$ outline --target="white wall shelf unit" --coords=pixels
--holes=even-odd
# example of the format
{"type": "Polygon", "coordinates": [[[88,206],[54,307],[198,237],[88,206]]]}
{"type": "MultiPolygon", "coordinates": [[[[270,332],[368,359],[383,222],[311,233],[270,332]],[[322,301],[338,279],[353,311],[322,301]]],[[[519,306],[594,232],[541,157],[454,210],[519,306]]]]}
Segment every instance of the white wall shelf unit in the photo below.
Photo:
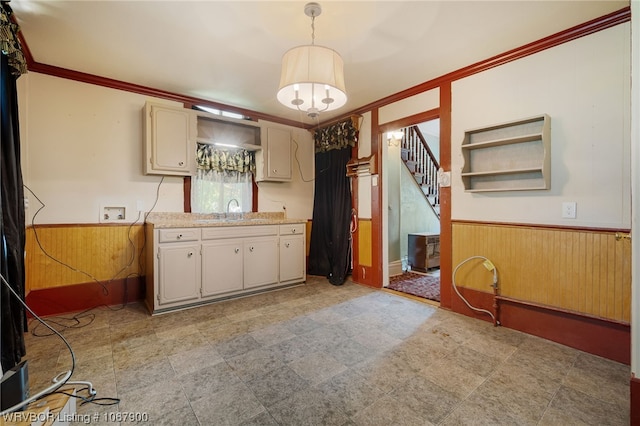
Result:
{"type": "Polygon", "coordinates": [[[550,117],[545,114],[534,117],[467,131],[461,147],[464,160],[464,165],[461,175],[465,191],[472,192],[543,190],[550,188],[550,117]]]}

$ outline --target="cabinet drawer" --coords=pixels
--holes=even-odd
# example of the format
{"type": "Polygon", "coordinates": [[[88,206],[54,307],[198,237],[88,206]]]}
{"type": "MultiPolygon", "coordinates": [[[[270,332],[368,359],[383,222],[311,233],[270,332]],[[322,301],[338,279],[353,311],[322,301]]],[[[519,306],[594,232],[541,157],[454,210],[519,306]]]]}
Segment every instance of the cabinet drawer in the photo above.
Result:
{"type": "Polygon", "coordinates": [[[159,243],[175,242],[195,241],[199,240],[200,236],[200,228],[178,228],[176,229],[159,229],[159,243]]]}
{"type": "Polygon", "coordinates": [[[303,234],[305,229],[305,224],[301,223],[295,223],[297,224],[292,224],[280,225],[280,230],[279,228],[280,235],[284,236],[287,235],[294,235],[303,234]]]}
{"type": "Polygon", "coordinates": [[[214,227],[202,228],[202,236],[203,240],[226,238],[238,238],[258,236],[262,236],[277,235],[278,229],[276,225],[266,225],[262,226],[230,226],[214,227]]]}

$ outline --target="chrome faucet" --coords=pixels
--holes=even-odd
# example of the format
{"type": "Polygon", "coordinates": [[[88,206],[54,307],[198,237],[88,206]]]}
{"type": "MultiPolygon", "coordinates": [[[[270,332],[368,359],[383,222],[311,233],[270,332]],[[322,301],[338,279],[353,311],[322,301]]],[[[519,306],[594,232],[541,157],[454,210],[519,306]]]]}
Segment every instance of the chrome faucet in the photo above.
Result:
{"type": "Polygon", "coordinates": [[[237,207],[240,208],[239,203],[237,199],[231,199],[228,203],[227,205],[226,212],[229,213],[230,206],[232,202],[235,202],[237,207]]]}

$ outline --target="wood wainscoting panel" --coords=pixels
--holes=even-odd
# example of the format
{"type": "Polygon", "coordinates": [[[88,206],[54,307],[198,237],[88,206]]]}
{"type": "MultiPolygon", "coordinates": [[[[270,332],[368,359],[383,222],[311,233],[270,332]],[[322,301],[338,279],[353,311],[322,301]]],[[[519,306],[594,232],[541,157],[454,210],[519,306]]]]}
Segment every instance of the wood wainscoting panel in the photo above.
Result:
{"type": "Polygon", "coordinates": [[[372,224],[371,220],[367,220],[359,219],[358,222],[358,245],[359,249],[358,256],[358,264],[361,266],[372,267],[372,224]]]}
{"type": "MultiPolygon", "coordinates": [[[[631,281],[631,245],[628,239],[616,240],[616,230],[588,229],[576,229],[523,225],[459,222],[453,222],[452,227],[453,268],[471,256],[483,256],[491,260],[498,272],[498,292],[502,296],[577,313],[624,323],[630,323],[631,281]]],[[[482,265],[482,259],[475,261],[470,261],[461,266],[455,277],[457,286],[469,288],[484,292],[492,292],[492,276],[482,265]]]]}
{"type": "Polygon", "coordinates": [[[74,285],[98,280],[104,282],[114,279],[144,275],[144,262],[140,258],[140,252],[144,244],[144,231],[142,225],[80,225],[41,225],[26,228],[26,287],[27,291],[74,285]]]}

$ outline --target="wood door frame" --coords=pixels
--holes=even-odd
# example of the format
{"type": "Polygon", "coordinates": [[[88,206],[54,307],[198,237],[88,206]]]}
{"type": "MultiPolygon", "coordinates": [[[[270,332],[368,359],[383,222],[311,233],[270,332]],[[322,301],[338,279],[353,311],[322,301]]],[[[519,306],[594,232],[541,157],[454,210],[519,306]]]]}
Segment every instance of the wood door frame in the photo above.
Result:
{"type": "MultiPolygon", "coordinates": [[[[435,119],[440,119],[439,151],[440,155],[439,161],[442,169],[449,172],[451,168],[451,82],[444,82],[439,86],[440,98],[439,107],[386,123],[380,124],[373,120],[372,127],[372,139],[378,142],[375,151],[380,160],[384,146],[381,142],[385,132],[414,125],[435,119]]],[[[451,194],[450,187],[442,187],[440,191],[440,235],[441,307],[451,309],[452,244],[451,221],[451,194]]],[[[373,234],[381,235],[386,229],[386,225],[382,221],[382,184],[379,184],[377,202],[372,202],[372,222],[380,224],[373,234]]],[[[374,258],[379,259],[376,264],[380,265],[377,278],[378,287],[382,286],[383,280],[382,261],[385,248],[380,240],[380,244],[374,245],[374,258]]],[[[385,172],[379,163],[379,176],[383,176],[385,172]]]]}

